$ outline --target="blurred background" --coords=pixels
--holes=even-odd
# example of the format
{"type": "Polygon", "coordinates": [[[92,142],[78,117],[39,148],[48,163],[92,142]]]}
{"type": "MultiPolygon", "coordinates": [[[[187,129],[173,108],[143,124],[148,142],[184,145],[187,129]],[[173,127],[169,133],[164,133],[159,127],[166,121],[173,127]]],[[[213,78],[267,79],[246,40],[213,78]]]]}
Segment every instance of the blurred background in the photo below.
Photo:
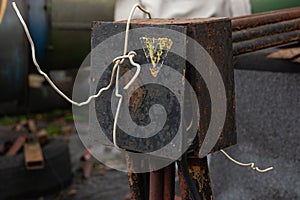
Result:
{"type": "MultiPolygon", "coordinates": [[[[76,133],[72,117],[71,106],[55,92],[37,72],[31,60],[31,54],[25,34],[17,17],[11,6],[11,0],[0,0],[0,92],[0,166],[0,199],[127,199],[129,191],[126,174],[113,171],[96,162],[83,147],[76,133]],[[46,163],[53,163],[44,168],[46,175],[39,174],[33,175],[25,172],[24,158],[16,157],[22,150],[16,148],[13,162],[6,156],[10,148],[18,146],[16,141],[20,142],[25,132],[39,134],[38,141],[47,136],[47,142],[41,143],[41,148],[50,153],[43,155],[46,163]],[[8,171],[12,163],[21,165],[19,171],[8,171]],[[64,159],[58,158],[49,162],[49,159],[64,154],[64,159]],[[38,187],[39,183],[48,180],[49,184],[38,187]],[[54,155],[50,152],[58,148],[60,153],[54,155]],[[18,188],[22,182],[29,187],[18,188]],[[15,181],[7,174],[15,174],[15,181]],[[65,168],[55,169],[63,164],[65,168]],[[57,138],[65,142],[56,142],[57,138]]],[[[211,162],[212,183],[216,199],[300,199],[299,156],[300,93],[299,43],[294,43],[288,46],[272,48],[240,56],[234,57],[236,89],[238,145],[231,147],[230,152],[241,160],[254,160],[267,166],[274,165],[275,170],[265,175],[257,174],[235,166],[218,153],[212,155],[211,162]],[[279,51],[292,48],[299,52],[291,57],[273,55],[279,51]]],[[[105,0],[17,0],[17,4],[28,25],[36,47],[38,62],[54,81],[68,96],[72,96],[73,85],[77,71],[91,48],[91,21],[111,21],[124,18],[116,13],[123,9],[121,1],[105,0]]],[[[257,0],[243,1],[249,10],[240,13],[233,0],[231,5],[238,15],[256,13],[300,6],[300,0],[257,0]]],[[[130,10],[124,8],[125,17],[130,10]]],[[[199,11],[199,16],[209,17],[199,11]]]]}

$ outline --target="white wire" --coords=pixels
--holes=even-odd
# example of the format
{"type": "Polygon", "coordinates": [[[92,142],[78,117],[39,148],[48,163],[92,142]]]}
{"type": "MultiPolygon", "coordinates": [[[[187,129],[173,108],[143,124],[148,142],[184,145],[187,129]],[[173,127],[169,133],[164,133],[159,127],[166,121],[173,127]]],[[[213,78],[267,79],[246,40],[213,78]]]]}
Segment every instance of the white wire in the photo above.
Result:
{"type": "Polygon", "coordinates": [[[265,169],[261,169],[257,167],[255,167],[255,163],[251,162],[252,163],[242,163],[234,159],[230,156],[223,150],[220,150],[227,158],[236,164],[242,166],[246,167],[250,167],[252,170],[262,173],[269,172],[267,171],[273,170],[273,167],[270,167],[265,169]]]}
{"type": "Polygon", "coordinates": [[[113,61],[114,64],[111,77],[110,82],[106,87],[100,89],[97,94],[89,96],[89,97],[86,101],[79,103],[74,101],[64,94],[53,82],[46,73],[42,71],[36,59],[35,46],[27,26],[15,2],[12,2],[12,5],[21,23],[26,34],[28,40],[30,44],[32,53],[32,60],[38,71],[43,76],[56,92],[62,96],[65,99],[72,104],[80,107],[81,106],[89,104],[91,100],[100,96],[104,91],[108,90],[112,85],[115,72],[116,74],[116,87],[115,94],[119,99],[114,121],[113,132],[113,140],[114,146],[118,148],[116,137],[117,122],[123,97],[119,92],[119,80],[120,64],[122,64],[127,57],[131,64],[137,68],[136,73],[129,82],[124,88],[126,91],[130,86],[135,80],[138,76],[140,72],[140,65],[134,62],[133,58],[137,55],[133,50],[127,54],[128,46],[128,39],[129,35],[130,23],[136,8],[138,8],[145,13],[151,18],[151,14],[138,4],[135,4],[130,12],[126,26],[125,38],[123,56],[116,57],[113,61]]]}
{"type": "Polygon", "coordinates": [[[136,9],[137,8],[141,9],[140,10],[148,15],[149,19],[151,19],[151,15],[150,12],[149,12],[140,5],[139,4],[135,4],[132,9],[129,15],[126,26],[125,41],[123,55],[125,55],[128,49],[128,38],[129,32],[131,21],[131,20],[136,9]]]}
{"type": "Polygon", "coordinates": [[[132,65],[137,67],[137,70],[135,74],[131,80],[124,88],[124,89],[128,89],[129,87],[135,80],[138,76],[140,72],[140,65],[134,62],[133,57],[137,54],[134,52],[129,52],[127,56],[126,54],[128,46],[128,35],[130,23],[130,21],[134,12],[137,7],[141,9],[142,11],[146,12],[150,15],[148,12],[139,5],[135,5],[132,10],[130,14],[129,19],[127,23],[126,31],[124,48],[124,52],[123,56],[117,57],[114,61],[115,64],[113,68],[112,73],[111,79],[109,85],[99,90],[97,94],[90,96],[86,101],[79,103],[74,101],[65,95],[53,82],[46,73],[42,71],[36,59],[35,48],[35,46],[27,26],[15,2],[12,2],[12,5],[22,25],[29,42],[31,47],[32,54],[32,58],[33,62],[37,69],[40,74],[44,76],[44,77],[53,88],[56,92],[57,92],[65,99],[72,104],[73,104],[80,107],[80,106],[87,105],[93,99],[99,97],[102,93],[110,88],[112,84],[117,65],[121,63],[126,58],[132,58],[130,59],[129,60],[132,65]],[[116,63],[116,61],[122,59],[120,62],[116,63]]]}
{"type": "Polygon", "coordinates": [[[27,26],[15,2],[12,2],[12,5],[23,27],[31,47],[32,54],[32,58],[33,62],[37,69],[40,74],[44,76],[44,77],[57,93],[59,94],[70,103],[80,107],[81,106],[88,104],[91,100],[100,96],[103,91],[107,90],[111,87],[113,80],[114,75],[117,65],[117,64],[114,65],[110,82],[108,86],[104,88],[100,89],[98,93],[89,97],[87,100],[81,103],[76,102],[71,99],[62,92],[53,82],[46,73],[42,71],[36,59],[35,48],[35,47],[34,43],[30,34],[27,26]]]}
{"type": "MultiPolygon", "coordinates": [[[[113,130],[113,142],[115,147],[118,148],[120,147],[117,144],[117,126],[118,118],[123,97],[119,92],[119,67],[117,69],[116,82],[116,86],[115,95],[120,98],[119,99],[115,116],[113,130]]],[[[146,10],[138,4],[135,4],[132,9],[129,15],[126,26],[125,38],[123,56],[119,57],[120,58],[121,58],[125,56],[128,49],[129,32],[131,20],[136,9],[137,8],[139,8],[142,12],[147,13],[150,19],[151,19],[151,14],[146,10]]],[[[128,89],[129,87],[137,77],[139,75],[140,71],[140,65],[137,63],[133,62],[133,57],[129,57],[130,63],[136,67],[137,67],[137,70],[135,74],[131,80],[124,88],[124,89],[128,89]]],[[[124,57],[123,59],[118,61],[120,65],[121,64],[122,64],[124,60],[124,57]]],[[[132,52],[129,52],[129,54],[132,53],[132,52]]],[[[133,52],[134,53],[136,54],[137,53],[133,52]]]]}

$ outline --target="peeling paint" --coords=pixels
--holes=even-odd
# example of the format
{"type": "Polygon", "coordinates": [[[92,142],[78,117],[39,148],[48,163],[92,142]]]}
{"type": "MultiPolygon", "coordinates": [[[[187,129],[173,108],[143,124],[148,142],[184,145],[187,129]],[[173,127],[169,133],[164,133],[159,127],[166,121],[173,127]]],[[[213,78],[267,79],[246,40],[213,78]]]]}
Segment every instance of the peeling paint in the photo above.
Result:
{"type": "Polygon", "coordinates": [[[152,38],[145,36],[147,37],[141,37],[140,40],[141,41],[144,52],[147,59],[152,65],[153,66],[149,69],[153,77],[156,77],[160,70],[163,64],[166,57],[167,57],[168,53],[172,47],[173,43],[172,39],[166,38],[152,38]]]}

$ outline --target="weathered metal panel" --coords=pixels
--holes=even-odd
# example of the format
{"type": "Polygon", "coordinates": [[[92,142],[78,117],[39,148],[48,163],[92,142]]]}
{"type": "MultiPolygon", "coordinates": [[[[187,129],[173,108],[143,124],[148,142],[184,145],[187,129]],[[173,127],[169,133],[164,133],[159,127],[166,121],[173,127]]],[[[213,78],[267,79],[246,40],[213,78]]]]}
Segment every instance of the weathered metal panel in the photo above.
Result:
{"type": "MultiPolygon", "coordinates": [[[[212,58],[214,62],[217,66],[223,80],[225,86],[227,101],[227,112],[224,127],[220,127],[222,132],[217,143],[212,151],[216,151],[227,147],[236,143],[235,118],[235,107],[234,82],[232,60],[231,25],[230,19],[225,18],[220,19],[204,19],[182,20],[160,20],[156,19],[150,20],[132,20],[131,29],[142,27],[155,27],[172,29],[186,34],[198,42],[208,53],[212,58]]],[[[204,140],[211,119],[211,107],[210,96],[206,85],[201,76],[192,65],[172,53],[165,59],[165,64],[172,67],[183,74],[189,81],[197,95],[200,111],[200,127],[193,148],[194,152],[197,153],[204,140]]],[[[103,94],[96,102],[96,111],[99,123],[100,123],[108,138],[112,138],[113,115],[109,109],[111,108],[111,100],[112,90],[106,94],[103,94]]],[[[108,23],[94,22],[92,30],[92,48],[94,48],[103,41],[109,37],[125,30],[125,22],[108,23]]],[[[133,139],[119,130],[117,142],[119,146],[128,150],[140,152],[146,152],[147,141],[142,142],[138,139],[133,139]]],[[[145,113],[141,113],[145,107],[148,112],[148,108],[141,104],[145,103],[144,97],[153,94],[154,91],[146,94],[141,91],[131,97],[133,101],[140,102],[131,107],[133,118],[138,124],[140,120],[145,119],[145,113]],[[137,105],[142,105],[138,107],[138,112],[133,109],[137,105]]],[[[164,142],[168,142],[167,138],[172,137],[172,132],[164,130],[163,137],[157,137],[157,143],[151,144],[155,146],[165,145],[164,142]]],[[[105,72],[97,86],[98,89],[106,85],[103,80],[109,80],[111,72],[112,64],[105,72]]],[[[148,62],[142,50],[137,50],[138,55],[135,60],[142,65],[148,62]]],[[[169,99],[169,101],[158,102],[166,106],[167,110],[172,111],[172,102],[176,102],[169,99]]],[[[160,98],[163,98],[167,91],[160,91],[160,98]]],[[[120,44],[110,44],[112,49],[120,46],[120,44]]],[[[198,52],[187,52],[187,56],[195,55],[198,52]]],[[[194,49],[186,47],[186,43],[182,43],[182,49],[194,49]]],[[[131,38],[131,42],[141,42],[136,38],[131,38]]],[[[126,72],[122,68],[120,77],[126,72]]],[[[92,60],[92,68],[98,67],[93,65],[92,60]]],[[[183,119],[178,118],[178,122],[183,119]]],[[[183,99],[178,100],[183,102],[183,99]]]]}
{"type": "MultiPolygon", "coordinates": [[[[188,36],[196,40],[208,53],[212,58],[218,69],[222,77],[226,92],[227,102],[227,112],[225,122],[221,134],[217,143],[212,150],[212,152],[222,149],[235,144],[237,139],[235,123],[235,103],[234,82],[234,78],[232,60],[232,51],[231,28],[231,23],[229,19],[224,18],[222,19],[217,19],[206,22],[195,24],[188,24],[188,36]]],[[[203,142],[211,120],[211,101],[209,92],[203,79],[195,70],[195,68],[187,66],[187,77],[190,78],[190,82],[198,96],[200,112],[200,118],[198,136],[195,141],[194,148],[194,152],[196,155],[203,142]]],[[[190,52],[190,54],[196,53],[198,52],[190,52]]],[[[211,91],[215,93],[219,91],[211,91]]],[[[214,81],[213,79],[209,81],[214,81]]]]}
{"type": "MultiPolygon", "coordinates": [[[[150,122],[149,111],[150,107],[155,104],[161,104],[165,109],[168,116],[162,130],[152,137],[146,138],[140,138],[132,136],[118,128],[117,135],[117,142],[119,147],[132,151],[143,152],[148,153],[159,149],[170,143],[177,133],[179,129],[182,121],[182,111],[179,104],[184,101],[183,100],[184,95],[179,93],[184,91],[184,86],[181,79],[175,80],[170,79],[169,74],[162,74],[161,80],[170,80],[171,83],[178,86],[178,89],[175,94],[173,93],[165,87],[151,84],[147,84],[134,92],[130,98],[129,110],[133,121],[139,125],[146,125],[150,122]],[[176,98],[178,95],[179,99],[176,98]]],[[[111,98],[114,87],[113,85],[112,89],[100,96],[95,102],[95,107],[98,120],[99,123],[108,138],[112,141],[112,134],[114,118],[111,108],[111,98]]],[[[99,23],[95,22],[93,26],[92,47],[94,48],[103,41],[112,35],[125,31],[126,24],[122,23],[99,23]]],[[[164,64],[171,67],[181,74],[184,74],[185,68],[185,60],[178,56],[171,54],[165,59],[164,64]]],[[[136,51],[138,55],[134,60],[141,65],[148,63],[144,53],[140,38],[146,36],[142,34],[130,37],[131,42],[140,48],[136,51]]],[[[184,46],[185,38],[173,38],[165,32],[149,34],[149,37],[164,38],[171,38],[174,43],[173,46],[178,45],[177,48],[184,46]]],[[[110,80],[112,66],[112,62],[100,79],[100,82],[96,84],[97,90],[107,85],[105,81],[110,80]]],[[[166,28],[178,31],[185,35],[186,31],[185,27],[167,25],[161,26],[161,28],[166,28]]],[[[120,78],[131,68],[128,62],[125,61],[120,70],[120,78]]],[[[92,59],[92,75],[94,70],[97,70],[98,63],[92,59]]],[[[122,49],[119,43],[109,45],[111,45],[110,49],[122,49]]],[[[130,28],[134,29],[140,27],[139,25],[132,24],[130,28]]],[[[174,147],[174,151],[181,151],[181,148],[174,147]]],[[[168,155],[174,155],[170,151],[168,155]]],[[[149,25],[149,27],[153,27],[156,25],[149,25]]],[[[186,48],[182,48],[183,52],[186,48]]]]}

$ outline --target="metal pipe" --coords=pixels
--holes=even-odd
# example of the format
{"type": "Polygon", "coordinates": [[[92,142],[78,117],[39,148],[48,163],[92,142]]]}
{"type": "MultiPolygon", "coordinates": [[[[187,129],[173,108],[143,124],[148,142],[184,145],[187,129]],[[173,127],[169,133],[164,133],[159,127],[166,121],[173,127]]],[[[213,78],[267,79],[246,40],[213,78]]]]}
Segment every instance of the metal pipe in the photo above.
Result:
{"type": "Polygon", "coordinates": [[[128,169],[128,174],[130,190],[131,200],[148,200],[149,198],[149,173],[135,173],[134,170],[134,159],[127,154],[126,153],[126,158],[128,169]]]}
{"type": "Polygon", "coordinates": [[[284,9],[282,10],[269,12],[261,13],[239,17],[232,18],[232,30],[235,31],[245,29],[252,28],[268,24],[277,23],[283,21],[290,20],[298,18],[300,18],[300,7],[295,7],[297,8],[284,9]]]}
{"type": "Polygon", "coordinates": [[[259,38],[253,40],[249,40],[237,43],[233,43],[233,56],[235,56],[247,53],[256,51],[258,50],[276,46],[293,42],[300,41],[300,29],[296,31],[280,34],[276,34],[276,35],[259,38]]]}
{"type": "Polygon", "coordinates": [[[174,200],[175,194],[175,163],[172,163],[172,164],[165,168],[164,169],[164,195],[163,200],[174,200]]]}
{"type": "Polygon", "coordinates": [[[160,170],[152,172],[150,172],[150,191],[149,200],[163,200],[163,181],[164,173],[163,169],[160,170]]]}
{"type": "Polygon", "coordinates": [[[269,36],[288,32],[295,31],[300,29],[300,18],[299,18],[291,20],[285,21],[283,21],[278,23],[261,26],[249,29],[245,29],[240,31],[233,32],[232,39],[234,43],[237,42],[249,40],[256,38],[269,36]]]}
{"type": "Polygon", "coordinates": [[[149,181],[147,177],[148,174],[146,173],[138,173],[128,172],[129,182],[131,198],[133,200],[147,200],[148,198],[149,193],[148,192],[149,187],[148,186],[148,181],[149,181]]]}
{"type": "Polygon", "coordinates": [[[248,16],[237,17],[232,19],[232,25],[233,55],[235,56],[256,51],[262,49],[276,46],[293,42],[300,41],[300,6],[295,8],[287,9],[276,11],[269,12],[265,13],[260,13],[248,16]]]}

